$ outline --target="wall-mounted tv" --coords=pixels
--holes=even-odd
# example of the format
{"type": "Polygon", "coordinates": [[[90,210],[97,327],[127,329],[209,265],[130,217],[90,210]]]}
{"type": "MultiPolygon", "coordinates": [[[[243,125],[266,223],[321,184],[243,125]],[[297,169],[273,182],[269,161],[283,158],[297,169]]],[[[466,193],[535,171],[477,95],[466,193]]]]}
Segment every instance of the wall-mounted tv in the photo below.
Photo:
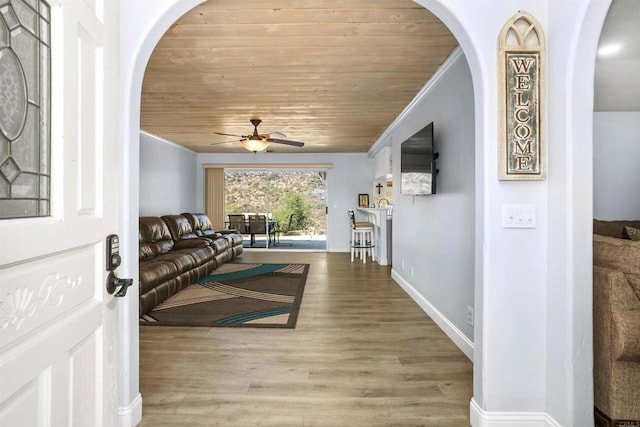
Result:
{"type": "Polygon", "coordinates": [[[400,191],[401,195],[430,195],[436,193],[436,180],[437,170],[434,164],[439,154],[435,152],[433,133],[433,122],[429,124],[409,138],[401,143],[401,157],[400,161],[401,177],[401,182],[400,191]]]}

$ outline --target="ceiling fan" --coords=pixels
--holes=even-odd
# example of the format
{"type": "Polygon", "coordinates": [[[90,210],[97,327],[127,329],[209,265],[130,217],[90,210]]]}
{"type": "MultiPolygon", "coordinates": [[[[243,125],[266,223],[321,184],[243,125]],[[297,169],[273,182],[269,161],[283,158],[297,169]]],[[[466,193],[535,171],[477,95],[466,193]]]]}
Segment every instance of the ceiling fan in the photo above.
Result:
{"type": "Polygon", "coordinates": [[[214,134],[226,136],[232,136],[241,138],[240,141],[244,148],[252,152],[256,153],[259,151],[264,151],[271,143],[275,143],[299,147],[303,147],[305,143],[279,138],[287,136],[281,133],[260,134],[257,129],[261,122],[261,119],[251,119],[250,122],[254,127],[254,131],[252,135],[237,135],[218,132],[213,132],[214,134]]]}

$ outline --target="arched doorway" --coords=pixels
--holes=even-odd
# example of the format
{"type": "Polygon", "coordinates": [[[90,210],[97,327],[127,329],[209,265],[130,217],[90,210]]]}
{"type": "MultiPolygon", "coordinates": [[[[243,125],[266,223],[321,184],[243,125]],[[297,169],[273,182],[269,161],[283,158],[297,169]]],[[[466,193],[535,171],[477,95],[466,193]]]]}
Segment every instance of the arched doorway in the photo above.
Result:
{"type": "Polygon", "coordinates": [[[638,76],[640,61],[640,33],[635,22],[640,15],[640,4],[631,0],[613,0],[605,21],[599,41],[594,86],[593,185],[594,251],[594,281],[593,286],[594,336],[594,404],[600,424],[617,425],[619,419],[636,420],[640,419],[637,405],[625,402],[637,402],[639,397],[632,392],[637,389],[630,371],[638,368],[634,362],[622,362],[622,358],[614,356],[618,341],[629,335],[617,320],[634,311],[624,311],[606,296],[613,294],[626,296],[614,298],[627,308],[635,302],[631,280],[607,280],[612,274],[609,270],[628,272],[625,268],[628,264],[619,256],[607,257],[618,261],[611,264],[605,263],[606,248],[619,245],[620,254],[631,253],[634,241],[620,239],[625,235],[623,225],[634,227],[640,208],[639,201],[627,196],[640,182],[640,176],[633,162],[640,154],[637,138],[640,127],[640,80],[638,76]],[[625,382],[632,384],[629,392],[625,382]]]}
{"type": "MultiPolygon", "coordinates": [[[[590,94],[582,89],[593,73],[593,55],[601,22],[608,3],[584,0],[577,6],[524,0],[521,5],[546,18],[543,25],[552,27],[563,52],[551,51],[549,64],[550,90],[563,95],[550,100],[549,115],[553,125],[549,127],[549,138],[567,143],[550,148],[549,156],[554,159],[546,183],[518,187],[497,182],[495,148],[497,136],[495,48],[498,29],[517,11],[511,1],[492,6],[489,12],[484,5],[436,0],[415,0],[439,17],[451,30],[463,49],[471,70],[475,95],[476,119],[476,264],[475,287],[476,303],[474,375],[474,401],[482,423],[490,423],[492,412],[527,413],[533,411],[543,420],[548,412],[556,415],[562,425],[581,425],[586,408],[591,406],[591,385],[579,382],[589,370],[590,324],[588,289],[573,289],[576,283],[591,283],[583,265],[589,265],[589,244],[591,195],[577,192],[578,182],[592,175],[587,165],[591,152],[590,146],[583,150],[578,141],[591,141],[590,94]],[[518,243],[511,240],[511,235],[501,229],[501,206],[519,198],[522,190],[533,200],[544,218],[562,218],[552,223],[543,221],[540,227],[518,243]],[[544,267],[520,278],[519,288],[512,286],[511,275],[517,275],[518,253],[513,248],[518,248],[522,257],[544,267]],[[527,375],[513,359],[532,360],[527,375]],[[519,303],[534,307],[523,311],[519,303]],[[504,356],[507,345],[511,358],[504,356]],[[510,326],[521,328],[519,335],[510,326]],[[563,325],[557,334],[555,325],[563,325]],[[511,387],[519,379],[522,384],[511,387]]],[[[140,92],[146,61],[163,32],[183,13],[200,2],[192,0],[165,0],[162,5],[154,3],[153,11],[143,9],[144,5],[132,6],[130,12],[143,14],[145,26],[129,24],[126,28],[138,28],[128,64],[124,64],[126,107],[123,111],[124,143],[122,194],[125,198],[121,219],[124,244],[132,254],[138,253],[135,240],[137,205],[137,164],[140,92]]],[[[122,376],[122,383],[130,386],[123,399],[137,391],[136,372],[137,356],[132,349],[120,358],[135,367],[122,376]]],[[[136,314],[135,304],[131,304],[121,323],[129,349],[137,347],[137,329],[129,327],[136,314]]],[[[135,259],[130,257],[125,265],[134,271],[135,259]]]]}

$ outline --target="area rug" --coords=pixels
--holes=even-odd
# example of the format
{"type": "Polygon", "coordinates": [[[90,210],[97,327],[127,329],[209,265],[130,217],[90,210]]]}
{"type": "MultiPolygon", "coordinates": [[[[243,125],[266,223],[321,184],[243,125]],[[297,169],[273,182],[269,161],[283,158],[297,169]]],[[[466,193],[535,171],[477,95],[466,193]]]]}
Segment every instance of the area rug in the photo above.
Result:
{"type": "Polygon", "coordinates": [[[225,263],[211,274],[200,279],[198,283],[189,286],[156,307],[152,311],[140,318],[140,325],[177,326],[283,328],[295,328],[308,271],[309,264],[261,264],[225,263]]]}

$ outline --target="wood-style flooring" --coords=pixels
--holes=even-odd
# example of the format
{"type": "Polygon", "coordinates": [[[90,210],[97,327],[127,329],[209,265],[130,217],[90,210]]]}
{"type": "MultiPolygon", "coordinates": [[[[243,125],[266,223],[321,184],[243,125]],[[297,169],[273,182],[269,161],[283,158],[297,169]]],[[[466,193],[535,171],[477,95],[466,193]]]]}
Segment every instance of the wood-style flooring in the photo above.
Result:
{"type": "Polygon", "coordinates": [[[140,327],[140,387],[143,399],[143,426],[435,426],[452,427],[469,426],[469,405],[472,394],[472,364],[438,327],[390,277],[390,268],[371,263],[351,262],[347,253],[302,253],[245,251],[238,262],[277,262],[310,263],[310,268],[296,329],[199,328],[159,327],[140,327]]]}

